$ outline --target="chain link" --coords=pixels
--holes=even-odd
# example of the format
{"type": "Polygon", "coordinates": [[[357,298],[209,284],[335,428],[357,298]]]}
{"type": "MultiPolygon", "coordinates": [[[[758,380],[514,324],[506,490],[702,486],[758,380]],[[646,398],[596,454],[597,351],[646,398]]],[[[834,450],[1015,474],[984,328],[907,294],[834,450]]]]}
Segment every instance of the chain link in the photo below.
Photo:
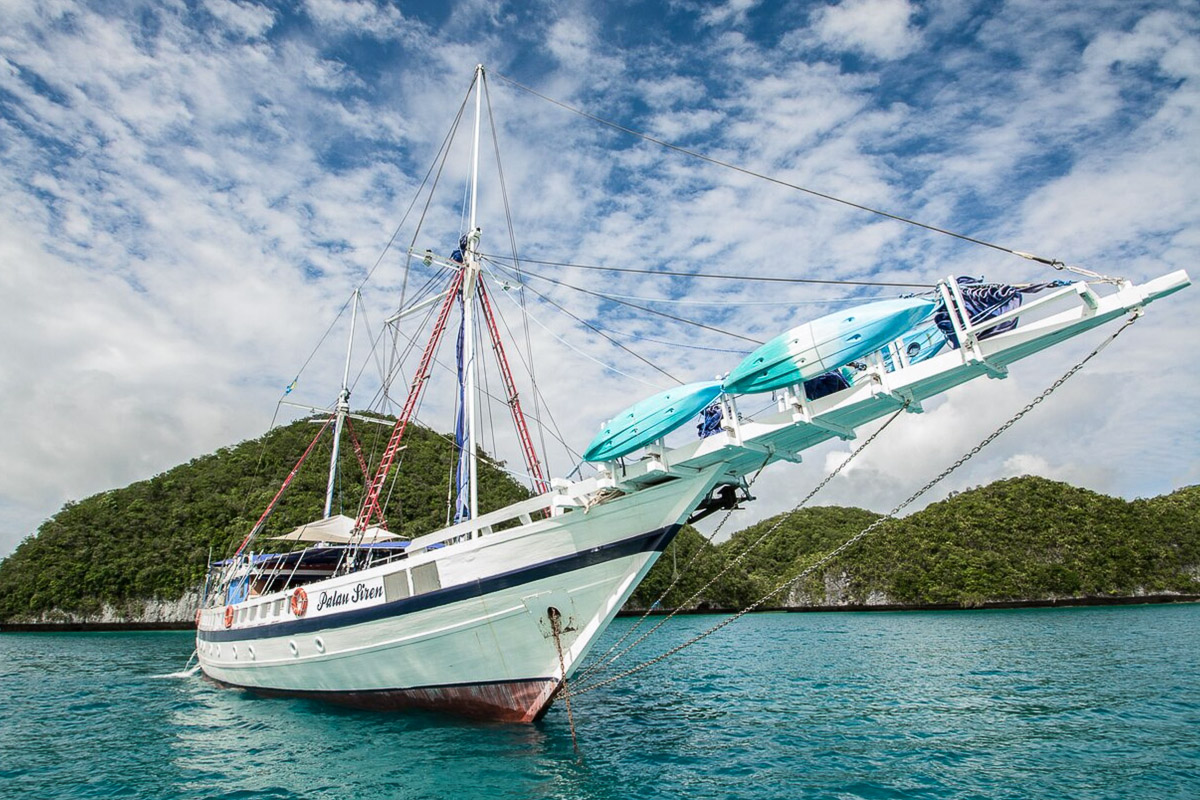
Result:
{"type": "MultiPolygon", "coordinates": [[[[651,614],[654,608],[660,604],[704,551],[704,546],[700,546],[694,551],[682,570],[677,570],[671,582],[649,606],[637,621],[603,654],[577,676],[576,680],[584,681],[594,673],[601,673],[617,659],[621,654],[609,661],[608,657],[624,643],[631,635],[635,633],[651,614]]],[[[704,541],[704,545],[711,545],[737,508],[729,508],[714,530],[704,541]]],[[[747,487],[752,486],[770,461],[771,454],[768,454],[756,472],[747,483],[747,487]]]]}
{"type": "MultiPolygon", "coordinates": [[[[891,520],[901,511],[910,505],[976,455],[1046,399],[1104,349],[1141,316],[1140,309],[1116,331],[1017,413],[973,448],[890,511],[793,577],[784,580],[749,606],[679,645],[633,667],[610,677],[574,690],[576,696],[598,689],[661,662],[704,639],[765,604],[768,600],[800,582],[891,520]]],[[[813,495],[815,491],[773,526],[772,532],[813,495]]],[[[842,468],[838,468],[821,486],[842,468]]]]}
{"type": "Polygon", "coordinates": [[[550,623],[560,665],[561,685],[561,692],[564,699],[574,749],[577,754],[579,750],[571,703],[571,692],[568,682],[565,661],[561,639],[562,630],[561,625],[561,614],[556,608],[550,608],[547,613],[550,623]]]}
{"type": "MultiPolygon", "coordinates": [[[[707,590],[752,551],[770,537],[835,477],[839,474],[897,418],[909,407],[911,401],[906,399],[901,407],[880,427],[851,453],[795,506],[787,512],[757,539],[742,550],[738,555],[726,562],[722,569],[703,586],[636,640],[607,661],[603,661],[616,646],[607,651],[602,660],[585,671],[581,679],[594,672],[598,673],[614,663],[654,633],[707,590]]],[[[648,616],[648,611],[628,633],[619,640],[618,645],[648,616]]],[[[577,694],[583,689],[576,689],[577,694]]]]}

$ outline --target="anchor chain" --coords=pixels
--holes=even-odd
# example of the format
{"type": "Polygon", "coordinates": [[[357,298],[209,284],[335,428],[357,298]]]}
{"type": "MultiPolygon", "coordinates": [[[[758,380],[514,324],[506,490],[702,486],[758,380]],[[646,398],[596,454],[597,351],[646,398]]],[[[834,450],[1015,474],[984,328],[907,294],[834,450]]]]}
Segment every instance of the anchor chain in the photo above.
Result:
{"type": "MultiPolygon", "coordinates": [[[[657,599],[650,604],[642,615],[608,650],[578,675],[579,681],[584,681],[594,672],[603,672],[611,662],[606,661],[610,655],[622,645],[646,620],[657,605],[661,603],[704,551],[703,545],[694,551],[682,570],[677,570],[668,586],[661,592],[657,599]]],[[[710,545],[731,517],[735,508],[729,508],[713,531],[705,540],[705,545],[710,545]]],[[[747,487],[752,486],[769,462],[772,455],[768,454],[758,469],[746,484],[747,487]]]]}
{"type": "MultiPolygon", "coordinates": [[[[663,661],[713,634],[761,606],[784,590],[797,584],[894,518],[896,514],[906,508],[976,455],[1052,394],[1110,344],[1143,314],[1139,308],[1122,326],[1017,413],[983,440],[885,515],[881,517],[793,577],[784,580],[750,605],[690,639],[646,661],[608,678],[576,689],[574,694],[581,695],[615,682],[663,661]]],[[[788,518],[786,516],[772,527],[777,527],[788,518]]]]}
{"type": "Polygon", "coordinates": [[[561,688],[567,713],[573,746],[576,753],[579,751],[571,703],[570,691],[568,683],[561,640],[561,614],[556,608],[552,607],[547,611],[557,651],[560,666],[561,682],[561,688]]]}
{"type": "MultiPolygon", "coordinates": [[[[594,672],[601,672],[625,655],[677,615],[680,609],[685,607],[700,596],[751,552],[777,531],[790,517],[804,506],[835,477],[839,474],[897,418],[909,407],[911,401],[906,399],[901,407],[878,429],[843,460],[841,464],[831,472],[797,504],[756,540],[727,562],[717,574],[682,603],[679,608],[674,609],[654,626],[606,662],[602,660],[584,673],[583,678],[594,672]]],[[[648,613],[632,628],[635,629],[647,617],[648,613]]],[[[617,643],[619,644],[632,633],[632,629],[617,643]]]]}

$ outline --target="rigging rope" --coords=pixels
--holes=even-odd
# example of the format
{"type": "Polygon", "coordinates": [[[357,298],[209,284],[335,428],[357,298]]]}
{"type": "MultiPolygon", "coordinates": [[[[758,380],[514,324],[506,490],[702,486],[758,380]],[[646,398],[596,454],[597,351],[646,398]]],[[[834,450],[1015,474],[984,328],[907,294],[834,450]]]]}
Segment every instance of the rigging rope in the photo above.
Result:
{"type": "MultiPolygon", "coordinates": [[[[416,204],[434,169],[439,163],[444,167],[445,159],[443,151],[448,155],[448,144],[452,139],[463,114],[469,95],[469,90],[462,102],[450,129],[444,138],[437,154],[443,156],[440,163],[436,156],[407,209],[370,269],[347,299],[303,364],[290,385],[294,386],[323,344],[352,301],[355,293],[362,290],[377,270],[392,246],[416,204]]],[[[414,239],[420,230],[424,220],[441,172],[439,167],[430,195],[417,226],[414,239]]],[[[407,287],[408,271],[406,266],[401,293],[401,305],[407,287]]]]}
{"type": "MultiPolygon", "coordinates": [[[[485,72],[481,72],[482,82],[502,199],[504,207],[512,260],[519,276],[521,269],[512,216],[500,151],[496,126],[492,110],[488,85],[485,72]]],[[[533,350],[528,318],[523,316],[523,329],[528,360],[526,360],[519,349],[515,350],[530,378],[533,400],[533,417],[537,424],[542,456],[547,475],[553,475],[549,460],[549,454],[545,438],[545,427],[541,418],[541,395],[534,366],[533,350]]],[[[526,304],[525,292],[522,287],[519,291],[520,307],[524,314],[526,304]]],[[[505,328],[513,339],[511,331],[505,321],[505,328]]],[[[557,425],[551,416],[551,422],[557,425]]],[[[549,405],[546,412],[549,416],[549,405]]]]}
{"type": "MultiPolygon", "coordinates": [[[[685,383],[629,348],[606,334],[599,328],[576,315],[542,293],[531,287],[526,287],[532,292],[545,301],[576,321],[598,334],[613,344],[664,375],[676,383],[681,385],[685,383]]],[[[617,373],[659,389],[663,388],[646,380],[629,375],[590,356],[569,344],[545,325],[529,315],[537,324],[571,349],[600,365],[617,373]]]]}
{"type": "MultiPolygon", "coordinates": [[[[763,344],[761,340],[739,334],[709,325],[673,315],[665,312],[639,305],[592,290],[581,287],[553,278],[535,273],[527,272],[526,274],[545,281],[586,294],[598,297],[648,313],[670,319],[679,322],[719,333],[756,344],[763,344]]],[[[496,262],[492,262],[502,269],[506,269],[503,265],[496,262]]],[[[551,302],[544,295],[538,295],[551,302]]]]}
{"type": "Polygon", "coordinates": [[[984,240],[921,222],[769,176],[668,142],[592,114],[545,95],[501,73],[492,74],[516,88],[582,117],[687,156],[752,177],[823,199],[980,246],[1017,256],[1057,268],[1067,267],[1062,261],[1038,256],[984,240]]]}
{"type": "MultiPolygon", "coordinates": [[[[579,455],[567,444],[564,436],[542,392],[534,374],[532,346],[529,331],[530,316],[526,308],[523,288],[517,293],[520,299],[517,306],[522,319],[529,359],[518,349],[514,350],[530,378],[535,407],[535,418],[539,424],[539,434],[543,456],[548,456],[545,440],[546,433],[544,424],[537,414],[542,405],[545,404],[545,413],[552,428],[551,436],[570,453],[577,457],[579,455]]],[[[497,316],[511,340],[517,340],[498,303],[494,304],[497,316]]],[[[496,280],[490,271],[485,274],[489,280],[496,280]]],[[[546,468],[547,474],[551,474],[548,462],[546,468]]],[[[503,284],[499,287],[505,295],[503,284]]]]}
{"type": "MultiPolygon", "coordinates": [[[[733,280],[745,282],[768,282],[825,285],[835,285],[922,289],[927,290],[935,288],[935,284],[886,282],[874,281],[797,278],[770,276],[740,275],[722,273],[682,272],[669,270],[580,264],[568,262],[534,259],[525,257],[521,259],[525,263],[593,270],[672,277],[723,280],[733,280]]],[[[481,254],[481,257],[495,260],[506,258],[493,254],[481,254]]]]}
{"type": "Polygon", "coordinates": [[[897,295],[865,295],[849,297],[836,297],[800,300],[794,299],[772,300],[739,300],[726,298],[710,300],[704,299],[689,299],[685,297],[676,298],[618,294],[606,292],[597,292],[601,297],[617,302],[625,300],[688,306],[748,307],[769,306],[794,308],[798,306],[813,305],[833,305],[841,303],[871,301],[894,298],[897,295]]]}
{"type": "MultiPolygon", "coordinates": [[[[784,580],[750,605],[679,645],[611,677],[574,689],[576,695],[584,694],[629,676],[660,662],[697,643],[765,604],[768,600],[800,582],[891,520],[901,511],[910,505],[976,455],[1052,394],[1110,344],[1139,318],[1142,312],[1138,310],[1118,329],[1028,404],[964,455],[887,513],[794,576],[784,580]]],[[[799,506],[779,519],[772,527],[771,532],[781,526],[799,506]]]]}

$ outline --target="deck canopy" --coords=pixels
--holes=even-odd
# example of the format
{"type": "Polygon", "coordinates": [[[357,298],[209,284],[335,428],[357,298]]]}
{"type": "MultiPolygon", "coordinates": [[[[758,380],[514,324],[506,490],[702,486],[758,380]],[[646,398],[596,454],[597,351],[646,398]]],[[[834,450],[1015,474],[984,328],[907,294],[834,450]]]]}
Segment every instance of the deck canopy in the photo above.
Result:
{"type": "Polygon", "coordinates": [[[369,527],[359,536],[352,535],[356,520],[344,515],[336,515],[309,523],[296,528],[287,534],[270,538],[277,540],[337,543],[349,543],[353,542],[366,544],[400,539],[401,537],[377,527],[369,527]]]}

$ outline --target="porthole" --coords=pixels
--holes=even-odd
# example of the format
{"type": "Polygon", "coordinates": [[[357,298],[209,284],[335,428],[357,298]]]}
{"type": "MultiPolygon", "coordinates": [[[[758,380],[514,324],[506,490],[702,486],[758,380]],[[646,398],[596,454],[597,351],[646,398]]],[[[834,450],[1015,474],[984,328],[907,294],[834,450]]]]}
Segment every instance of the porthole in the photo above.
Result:
{"type": "Polygon", "coordinates": [[[254,647],[248,644],[247,649],[250,660],[255,660],[256,655],[254,647]]]}
{"type": "Polygon", "coordinates": [[[319,636],[314,639],[314,643],[318,652],[323,653],[325,652],[325,644],[319,636]]]}
{"type": "Polygon", "coordinates": [[[288,645],[291,653],[293,657],[298,657],[298,648],[295,641],[289,641],[288,645]]]}

